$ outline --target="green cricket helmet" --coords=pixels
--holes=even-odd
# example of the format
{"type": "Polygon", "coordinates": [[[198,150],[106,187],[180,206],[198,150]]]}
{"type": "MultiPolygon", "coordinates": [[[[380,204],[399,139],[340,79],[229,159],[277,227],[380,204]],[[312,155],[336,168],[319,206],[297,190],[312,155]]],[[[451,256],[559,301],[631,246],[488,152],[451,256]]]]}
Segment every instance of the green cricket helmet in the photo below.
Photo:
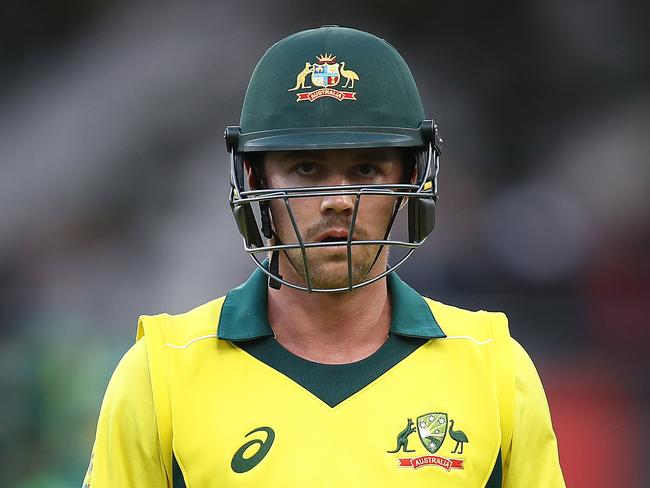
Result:
{"type": "Polygon", "coordinates": [[[442,142],[435,123],[426,119],[417,86],[405,61],[388,42],[366,32],[335,26],[324,26],[291,35],[272,46],[259,61],[253,73],[245,95],[239,126],[228,126],[225,131],[226,146],[231,158],[231,183],[230,204],[246,249],[260,269],[269,276],[271,286],[278,288],[281,284],[311,292],[335,292],[351,290],[379,280],[398,267],[423,243],[434,227],[437,195],[437,175],[442,142]],[[406,148],[413,154],[417,177],[414,183],[383,185],[352,185],[321,187],[250,189],[245,186],[244,161],[255,153],[274,151],[353,149],[358,148],[406,148]],[[321,197],[333,194],[348,194],[356,197],[347,242],[304,242],[291,212],[292,198],[321,197]],[[305,249],[346,244],[348,253],[348,286],[339,288],[313,288],[305,249]],[[365,195],[384,195],[398,197],[383,240],[352,240],[359,202],[365,195]],[[379,245],[375,263],[384,245],[409,248],[405,256],[380,274],[357,283],[352,282],[352,248],[356,245],[379,245]],[[306,286],[285,281],[277,271],[278,252],[300,248],[303,259],[306,286]],[[275,233],[268,206],[270,200],[283,200],[292,221],[298,242],[283,244],[275,233]],[[403,200],[408,200],[408,240],[390,240],[390,232],[403,200]],[[272,252],[271,264],[267,269],[256,254],[272,252]]]}

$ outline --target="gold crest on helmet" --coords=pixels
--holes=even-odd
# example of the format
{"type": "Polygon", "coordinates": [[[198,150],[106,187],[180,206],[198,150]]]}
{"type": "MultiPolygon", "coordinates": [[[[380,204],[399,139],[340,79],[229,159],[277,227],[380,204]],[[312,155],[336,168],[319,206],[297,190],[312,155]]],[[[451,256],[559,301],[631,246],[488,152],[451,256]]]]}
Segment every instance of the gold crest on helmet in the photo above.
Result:
{"type": "Polygon", "coordinates": [[[296,101],[308,101],[312,102],[317,99],[323,97],[327,97],[334,98],[340,101],[345,100],[351,100],[356,101],[356,92],[346,91],[341,91],[331,88],[338,85],[342,77],[346,80],[342,88],[346,88],[353,89],[355,81],[359,81],[359,75],[352,70],[345,68],[345,62],[337,62],[335,55],[327,53],[316,57],[317,63],[306,62],[304,68],[296,77],[296,85],[287,91],[305,90],[315,87],[320,87],[312,91],[298,93],[296,101]],[[308,85],[308,76],[312,85],[308,85]]]}

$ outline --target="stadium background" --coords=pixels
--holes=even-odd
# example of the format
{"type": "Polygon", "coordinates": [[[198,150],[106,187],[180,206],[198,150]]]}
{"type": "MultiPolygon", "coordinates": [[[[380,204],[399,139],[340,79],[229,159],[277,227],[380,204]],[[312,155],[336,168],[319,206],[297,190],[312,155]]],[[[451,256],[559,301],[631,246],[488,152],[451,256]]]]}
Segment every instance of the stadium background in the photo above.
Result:
{"type": "Polygon", "coordinates": [[[417,79],[427,112],[437,120],[446,142],[442,162],[438,229],[400,274],[422,293],[458,306],[507,311],[514,336],[531,352],[545,383],[560,444],[561,461],[569,487],[648,486],[648,346],[650,210],[650,39],[646,3],[629,0],[536,0],[496,2],[228,2],[79,1],[13,2],[0,7],[0,354],[0,485],[21,488],[79,486],[87,464],[102,394],[114,366],[133,340],[139,313],[181,312],[221,294],[247,277],[253,266],[245,254],[227,206],[227,161],[221,136],[224,125],[237,122],[243,94],[254,64],[270,44],[295,31],[330,23],[361,28],[385,37],[402,52],[417,79]]]}

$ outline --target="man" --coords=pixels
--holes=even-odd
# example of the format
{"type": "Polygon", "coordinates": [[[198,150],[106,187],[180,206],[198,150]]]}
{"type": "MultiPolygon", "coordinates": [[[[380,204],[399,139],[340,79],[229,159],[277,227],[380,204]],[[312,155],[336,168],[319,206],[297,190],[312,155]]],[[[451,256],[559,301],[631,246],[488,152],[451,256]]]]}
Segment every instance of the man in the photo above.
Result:
{"type": "Polygon", "coordinates": [[[392,273],[433,231],[440,141],[435,124],[425,118],[417,87],[405,62],[389,43],[363,32],[331,25],[292,35],[273,46],[258,63],[246,93],[240,126],[226,128],[226,140],[231,159],[231,207],[246,248],[258,267],[249,280],[223,297],[183,314],[140,317],[137,341],[117,367],[104,398],[86,487],[175,486],[331,486],[564,487],[545,395],[534,367],[524,350],[510,338],[504,314],[460,310],[422,297],[392,273]],[[405,207],[408,215],[408,240],[393,239],[390,232],[398,212],[405,207]],[[388,261],[390,246],[408,250],[391,268],[388,261]]]}

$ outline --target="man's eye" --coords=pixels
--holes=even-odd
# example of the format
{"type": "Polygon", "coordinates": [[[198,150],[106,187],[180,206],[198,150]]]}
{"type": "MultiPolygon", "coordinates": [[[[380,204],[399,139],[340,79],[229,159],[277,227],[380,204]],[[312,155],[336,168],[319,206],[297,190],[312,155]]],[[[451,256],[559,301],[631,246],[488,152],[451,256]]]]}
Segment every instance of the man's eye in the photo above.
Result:
{"type": "Polygon", "coordinates": [[[376,176],[378,173],[377,169],[374,165],[368,164],[362,164],[358,166],[358,171],[361,176],[369,177],[376,176]]]}
{"type": "Polygon", "coordinates": [[[296,168],[296,172],[301,175],[312,175],[316,172],[316,168],[314,163],[304,162],[305,163],[300,163],[296,168]]]}

